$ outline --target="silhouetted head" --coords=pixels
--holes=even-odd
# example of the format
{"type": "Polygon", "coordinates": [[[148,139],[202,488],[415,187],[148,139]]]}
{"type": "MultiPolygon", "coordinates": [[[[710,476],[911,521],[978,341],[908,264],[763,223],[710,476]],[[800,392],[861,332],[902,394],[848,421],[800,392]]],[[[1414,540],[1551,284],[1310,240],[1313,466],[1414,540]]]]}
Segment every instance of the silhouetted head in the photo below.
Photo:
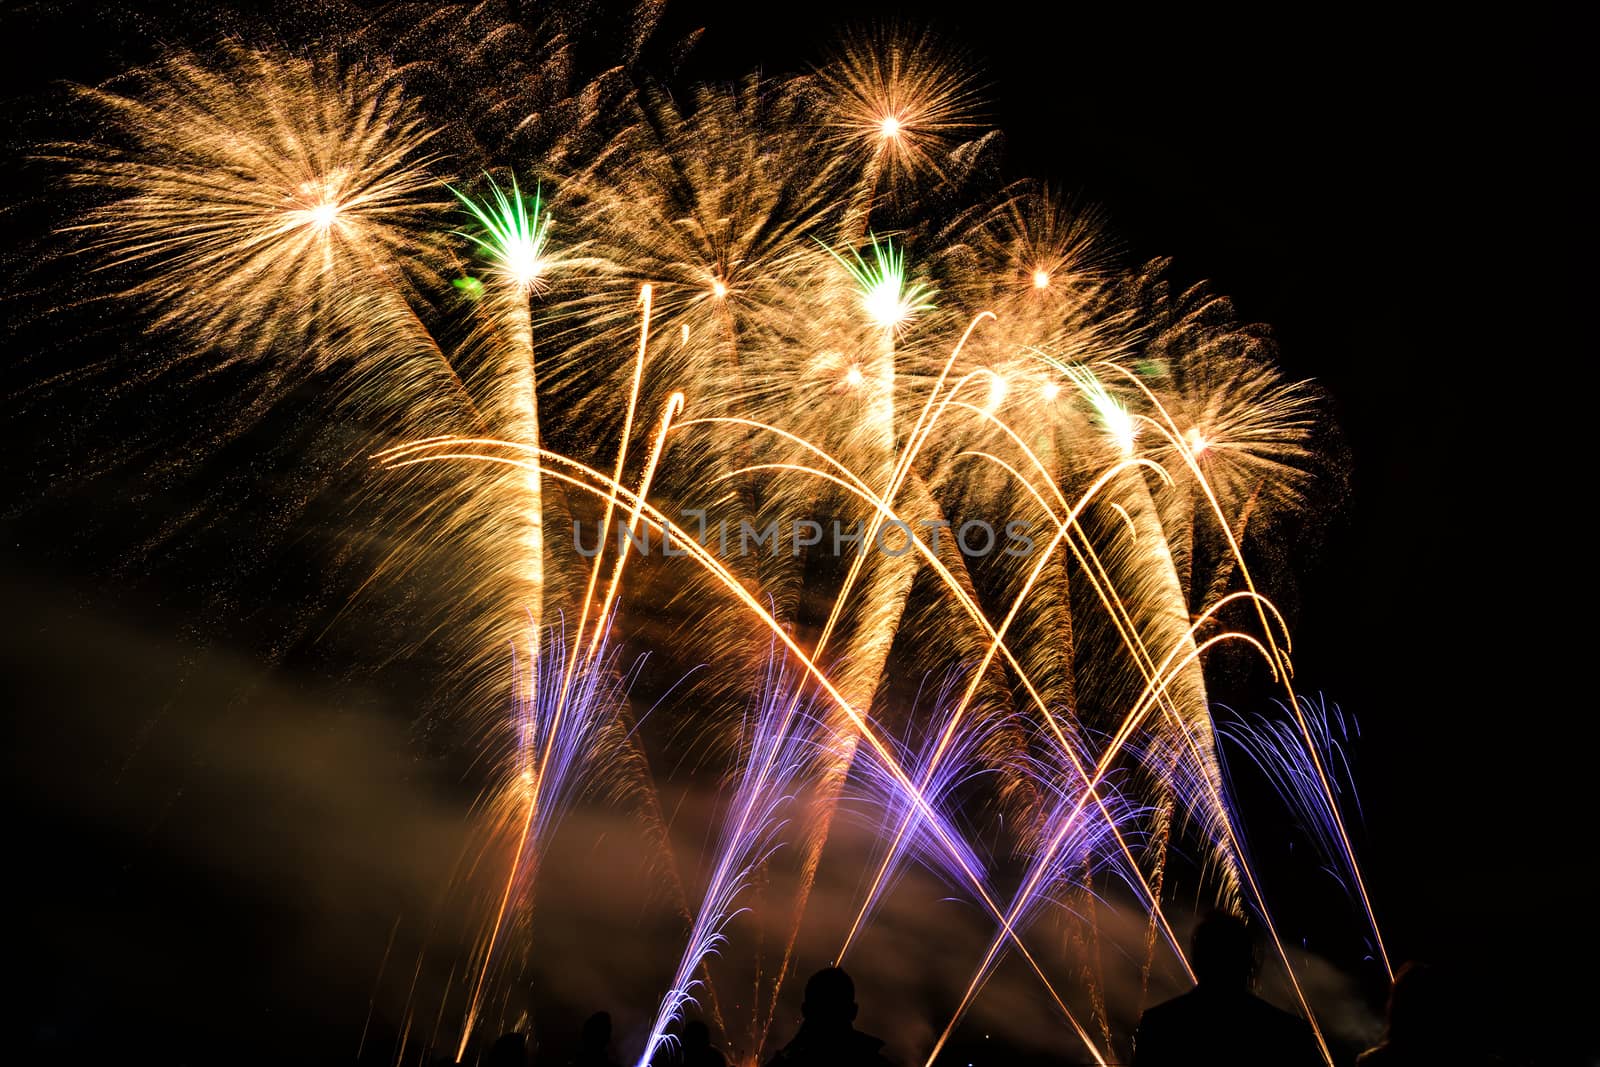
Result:
{"type": "Polygon", "coordinates": [[[816,972],[806,983],[802,1014],[807,1023],[826,1028],[844,1028],[852,1025],[857,1013],[853,981],[845,971],[835,966],[816,972]]]}
{"type": "Polygon", "coordinates": [[[598,1011],[586,1019],[582,1027],[581,1036],[581,1045],[585,1050],[602,1051],[609,1046],[612,1035],[612,1021],[608,1011],[598,1011]]]}
{"type": "Polygon", "coordinates": [[[1216,911],[1203,918],[1192,934],[1190,961],[1199,984],[1212,988],[1247,987],[1254,978],[1256,963],[1253,941],[1249,929],[1242,919],[1226,912],[1216,911]]]}
{"type": "Polygon", "coordinates": [[[692,1020],[685,1025],[682,1040],[685,1050],[691,1052],[701,1052],[710,1048],[710,1036],[709,1029],[703,1021],[697,1020],[692,1020]]]}
{"type": "Polygon", "coordinates": [[[1452,1031],[1451,1021],[1447,1017],[1452,999],[1447,990],[1445,977],[1437,968],[1418,962],[1407,962],[1396,974],[1388,1002],[1387,1040],[1392,1043],[1406,1045],[1426,1045],[1436,1043],[1452,1031]]]}
{"type": "Polygon", "coordinates": [[[493,1044],[484,1063],[485,1067],[527,1067],[527,1043],[525,1034],[511,1032],[501,1036],[493,1044]]]}

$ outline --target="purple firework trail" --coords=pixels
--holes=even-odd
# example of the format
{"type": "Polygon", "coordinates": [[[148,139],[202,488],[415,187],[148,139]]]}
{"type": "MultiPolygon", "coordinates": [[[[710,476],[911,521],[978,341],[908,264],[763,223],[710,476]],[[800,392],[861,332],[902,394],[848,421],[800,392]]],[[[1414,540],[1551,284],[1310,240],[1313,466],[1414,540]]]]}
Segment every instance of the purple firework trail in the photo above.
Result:
{"type": "MultiPolygon", "coordinates": [[[[1328,789],[1324,789],[1305,738],[1293,719],[1254,715],[1217,723],[1217,735],[1230,746],[1218,745],[1219,754],[1227,747],[1237,748],[1264,776],[1299,826],[1306,832],[1322,857],[1325,868],[1348,896],[1352,894],[1356,873],[1351,869],[1350,855],[1340,842],[1339,825],[1346,813],[1336,810],[1334,804],[1348,802],[1358,823],[1363,818],[1347,753],[1353,735],[1359,738],[1359,726],[1322,695],[1297,699],[1322,766],[1328,769],[1328,789]]],[[[1289,709],[1280,702],[1276,702],[1287,717],[1289,709]]],[[[1231,775],[1231,769],[1223,759],[1224,772],[1231,775]]]]}
{"type": "MultiPolygon", "coordinates": [[[[520,826],[510,869],[494,920],[485,937],[463,1031],[462,1048],[476,1025],[482,994],[492,969],[507,916],[517,902],[528,902],[549,841],[605,757],[616,750],[612,736],[643,657],[626,676],[617,671],[618,658],[603,637],[590,655],[568,659],[563,629],[552,627],[543,663],[513,661],[514,689],[511,720],[513,753],[500,801],[520,826]]],[[[609,635],[609,625],[596,632],[609,635]]]]}
{"type": "MultiPolygon", "coordinates": [[[[1086,889],[1096,866],[1118,871],[1121,863],[1120,850],[1110,845],[1115,829],[1127,836],[1149,810],[1131,804],[1104,778],[1091,791],[1083,777],[1064,760],[1028,758],[1024,770],[1033,778],[1048,806],[1038,839],[1041,843],[1029,859],[1025,875],[1006,912],[1007,923],[1014,928],[1029,922],[1043,905],[1050,902],[1065,903],[1054,891],[1064,886],[1079,885],[1086,889]],[[1096,793],[1102,803],[1095,804],[1096,793]]],[[[927,1060],[931,1064],[998,964],[1010,935],[1002,928],[996,932],[961,1001],[927,1060]]],[[[1085,1032],[1079,1034],[1093,1047],[1085,1032]]]]}
{"type": "Polygon", "coordinates": [[[1015,720],[1014,716],[988,716],[972,720],[950,737],[947,748],[940,753],[941,737],[950,732],[960,708],[962,673],[953,671],[935,693],[933,710],[919,746],[890,743],[908,778],[920,784],[925,806],[919,804],[873,751],[858,755],[852,799],[865,805],[867,817],[879,840],[887,842],[887,853],[873,862],[884,873],[870,888],[861,904],[848,940],[840,954],[841,961],[856,933],[867,926],[886,892],[897,882],[907,858],[913,858],[953,886],[966,884],[961,864],[984,879],[985,864],[968,842],[967,835],[945,814],[954,810],[957,790],[974,779],[993,771],[979,758],[988,741],[1015,720]],[[935,817],[941,821],[942,837],[931,824],[935,817]],[[945,842],[954,842],[960,854],[959,858],[945,842]]]}
{"type": "Polygon", "coordinates": [[[760,691],[747,716],[744,766],[725,817],[716,852],[716,862],[670,987],[664,995],[637,1065],[648,1067],[659,1049],[671,1046],[677,1039],[666,1031],[694,1001],[702,980],[694,977],[708,958],[726,944],[726,926],[745,909],[736,908],[738,898],[749,885],[755,872],[782,846],[780,835],[787,822],[784,812],[792,800],[795,780],[802,772],[814,747],[814,701],[804,693],[799,675],[784,666],[781,651],[773,647],[760,691]]]}

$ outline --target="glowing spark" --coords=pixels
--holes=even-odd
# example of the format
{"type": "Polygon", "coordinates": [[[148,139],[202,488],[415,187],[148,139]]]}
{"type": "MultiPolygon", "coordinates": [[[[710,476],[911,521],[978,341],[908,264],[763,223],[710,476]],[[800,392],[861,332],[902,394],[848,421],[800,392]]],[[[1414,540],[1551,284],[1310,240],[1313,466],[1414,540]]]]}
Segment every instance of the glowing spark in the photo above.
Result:
{"type": "Polygon", "coordinates": [[[858,388],[864,384],[865,379],[863,373],[858,365],[852,364],[848,369],[845,376],[845,384],[851,388],[858,388]]]}
{"type": "Polygon", "coordinates": [[[490,177],[490,198],[479,202],[456,190],[452,190],[475,219],[481,224],[487,235],[464,234],[487,254],[496,272],[524,292],[534,289],[549,266],[545,256],[550,220],[542,209],[542,200],[537,190],[531,202],[524,199],[513,175],[509,195],[490,177]]]}
{"type": "Polygon", "coordinates": [[[1043,269],[1036,269],[1032,274],[1033,284],[1036,289],[1045,289],[1049,287],[1051,283],[1051,276],[1049,272],[1043,269]]]}
{"type": "Polygon", "coordinates": [[[1123,455],[1132,455],[1134,448],[1134,441],[1137,434],[1137,427],[1131,415],[1122,407],[1116,406],[1103,413],[1107,428],[1123,455]]]}
{"type": "Polygon", "coordinates": [[[719,279],[713,281],[711,288],[713,296],[719,300],[725,298],[728,293],[728,288],[724,282],[719,279]]]}
{"type": "Polygon", "coordinates": [[[1060,392],[1060,387],[1059,383],[1053,380],[1046,380],[1041,387],[1041,395],[1046,402],[1053,402],[1058,399],[1060,392]]]}
{"type": "Polygon", "coordinates": [[[892,179],[920,172],[938,173],[953,142],[976,127],[974,81],[961,67],[960,60],[927,34],[887,28],[862,37],[819,70],[821,83],[829,98],[827,126],[834,128],[836,140],[868,150],[892,179]]]}
{"type": "Polygon", "coordinates": [[[846,269],[855,283],[862,307],[871,322],[883,329],[893,331],[907,324],[920,313],[932,309],[932,289],[920,283],[908,283],[903,250],[895,248],[891,240],[869,237],[871,254],[870,261],[853,251],[849,260],[828,249],[846,269]]]}
{"type": "Polygon", "coordinates": [[[1009,390],[1008,382],[1002,375],[994,374],[990,380],[988,394],[984,409],[988,414],[993,415],[999,408],[1005,399],[1009,390]]]}
{"type": "Polygon", "coordinates": [[[1110,394],[1102,382],[1088,369],[1079,365],[1064,367],[1066,372],[1088,401],[1102,425],[1121,453],[1126,456],[1132,456],[1139,425],[1122,403],[1110,394]]]}
{"type": "Polygon", "coordinates": [[[1192,454],[1198,456],[1206,452],[1211,443],[1197,428],[1191,426],[1185,435],[1192,454]]]}
{"type": "Polygon", "coordinates": [[[310,222],[313,227],[324,231],[332,227],[339,217],[340,207],[337,203],[325,203],[312,208],[309,213],[310,222]]]}
{"type": "Polygon", "coordinates": [[[876,284],[863,294],[863,306],[872,320],[880,326],[891,327],[899,325],[907,316],[901,304],[898,282],[887,279],[876,284]]]}

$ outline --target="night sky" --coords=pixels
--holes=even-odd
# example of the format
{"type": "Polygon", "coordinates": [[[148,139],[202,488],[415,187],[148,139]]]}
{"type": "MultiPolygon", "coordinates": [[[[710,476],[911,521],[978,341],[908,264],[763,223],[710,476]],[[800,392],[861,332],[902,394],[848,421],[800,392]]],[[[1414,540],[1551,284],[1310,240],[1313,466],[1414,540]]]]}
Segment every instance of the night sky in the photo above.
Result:
{"type": "MultiPolygon", "coordinates": [[[[853,22],[896,15],[931,23],[975,62],[1014,177],[1039,176],[1104,208],[1130,259],[1172,255],[1177,274],[1230,294],[1243,318],[1272,325],[1284,367],[1329,389],[1350,454],[1348,496],[1294,562],[1299,583],[1294,634],[1299,687],[1325,693],[1361,721],[1357,768],[1368,821],[1363,843],[1369,884],[1394,957],[1452,961],[1471,974],[1496,1030],[1548,1064],[1597,1045],[1572,1025],[1574,1005],[1594,987],[1589,719],[1593,686],[1574,646],[1589,634],[1589,473],[1570,470],[1566,438],[1584,424],[1588,384],[1569,380],[1593,358],[1593,331],[1576,328],[1574,310],[1593,304],[1580,279],[1579,151],[1594,136],[1574,26],[1543,23],[1531,12],[1477,22],[1462,9],[1430,18],[1386,8],[1322,7],[1258,15],[1204,8],[1173,15],[1148,6],[974,4],[958,7],[823,2],[799,5],[670,2],[662,36],[707,27],[683,74],[689,79],[801,69],[853,22]]],[[[75,555],[73,530],[53,529],[13,463],[0,562],[7,594],[7,665],[16,757],[62,750],[46,733],[60,701],[88,699],[69,667],[26,662],[50,625],[107,610],[156,642],[173,618],[109,582],[104,558],[75,555]]],[[[39,124],[27,107],[51,78],[98,79],[147,47],[141,26],[170,40],[172,21],[85,16],[86,5],[9,5],[0,20],[8,140],[39,124]]],[[[138,846],[97,836],[68,842],[84,825],[57,812],[36,768],[13,767],[23,793],[13,805],[10,880],[22,893],[16,923],[73,921],[60,902],[127,899],[82,894],[85,843],[124,863],[138,846]]],[[[46,364],[32,358],[5,377],[8,408],[46,364]]],[[[270,928],[252,933],[238,960],[246,968],[272,938],[270,928]]],[[[3,173],[25,190],[30,179],[10,163],[3,173]]]]}

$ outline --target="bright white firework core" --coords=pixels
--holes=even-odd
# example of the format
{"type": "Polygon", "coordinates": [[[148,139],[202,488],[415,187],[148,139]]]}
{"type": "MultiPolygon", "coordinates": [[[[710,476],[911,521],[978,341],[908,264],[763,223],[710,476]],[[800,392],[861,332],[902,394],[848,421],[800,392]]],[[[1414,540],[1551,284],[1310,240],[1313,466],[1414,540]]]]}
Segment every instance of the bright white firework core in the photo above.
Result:
{"type": "Polygon", "coordinates": [[[523,238],[509,243],[504,252],[504,268],[516,283],[525,287],[531,286],[544,269],[544,262],[539,256],[533,241],[523,238]]]}
{"type": "Polygon", "coordinates": [[[899,119],[891,114],[881,119],[880,128],[881,135],[888,140],[898,137],[902,129],[902,125],[899,119]]]}
{"type": "Polygon", "coordinates": [[[864,376],[858,365],[851,365],[848,369],[845,376],[845,382],[848,386],[855,388],[861,386],[864,381],[864,376]]]}
{"type": "Polygon", "coordinates": [[[1132,456],[1134,449],[1134,441],[1137,434],[1137,426],[1132,416],[1119,406],[1111,405],[1104,413],[1104,421],[1113,439],[1122,453],[1127,456],[1132,456]]]}
{"type": "Polygon", "coordinates": [[[988,414],[994,414],[1003,402],[1009,390],[1009,386],[1005,378],[997,374],[991,377],[985,409],[988,414]]]}
{"type": "Polygon", "coordinates": [[[340,208],[340,204],[333,202],[325,202],[317,205],[307,210],[306,215],[310,225],[321,231],[325,231],[332,227],[338,219],[340,208]]]}
{"type": "Polygon", "coordinates": [[[711,287],[713,295],[718,299],[726,297],[728,290],[726,284],[720,280],[714,280],[711,287]]]}
{"type": "Polygon", "coordinates": [[[1058,398],[1060,391],[1060,387],[1058,383],[1052,380],[1046,380],[1041,387],[1041,392],[1044,400],[1048,402],[1053,402],[1058,398]]]}
{"type": "Polygon", "coordinates": [[[1044,289],[1049,287],[1051,282],[1051,275],[1045,269],[1036,269],[1032,275],[1034,287],[1038,289],[1044,289]]]}
{"type": "Polygon", "coordinates": [[[863,296],[863,307],[873,322],[882,327],[889,328],[900,324],[908,315],[901,299],[900,287],[897,279],[885,279],[872,286],[863,296]]]}

